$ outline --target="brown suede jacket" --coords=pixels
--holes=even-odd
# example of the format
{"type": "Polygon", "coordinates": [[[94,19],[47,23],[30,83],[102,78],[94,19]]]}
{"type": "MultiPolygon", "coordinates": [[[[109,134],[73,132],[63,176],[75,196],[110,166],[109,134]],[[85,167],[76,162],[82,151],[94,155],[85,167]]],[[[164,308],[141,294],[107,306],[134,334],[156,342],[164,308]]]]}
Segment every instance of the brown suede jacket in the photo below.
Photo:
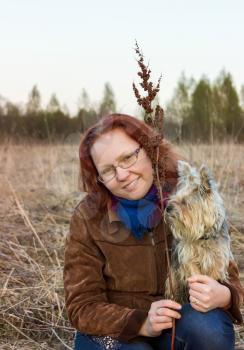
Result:
{"type": "MultiPolygon", "coordinates": [[[[167,275],[165,245],[165,237],[162,224],[158,225],[153,232],[144,235],[141,240],[137,241],[124,226],[113,211],[109,209],[103,212],[97,210],[89,204],[86,196],[75,209],[71,219],[70,232],[66,240],[64,275],[64,284],[67,310],[72,326],[84,333],[103,336],[108,335],[121,341],[129,341],[137,337],[142,324],[146,318],[152,302],[164,298],[164,284],[167,275]]],[[[227,311],[230,315],[234,323],[239,324],[243,322],[240,310],[240,306],[243,300],[243,290],[240,282],[238,269],[235,262],[231,261],[229,268],[229,283],[225,283],[230,289],[232,297],[232,305],[227,311]]],[[[168,231],[167,238],[170,248],[172,240],[172,235],[168,231]]]]}

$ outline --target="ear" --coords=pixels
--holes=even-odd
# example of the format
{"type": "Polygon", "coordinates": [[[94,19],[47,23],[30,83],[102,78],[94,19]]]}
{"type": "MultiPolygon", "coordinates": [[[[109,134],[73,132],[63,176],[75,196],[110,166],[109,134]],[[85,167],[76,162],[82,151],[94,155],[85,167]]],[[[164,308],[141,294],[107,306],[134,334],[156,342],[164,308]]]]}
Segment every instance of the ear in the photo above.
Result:
{"type": "Polygon", "coordinates": [[[212,184],[213,178],[209,168],[205,165],[203,164],[200,169],[199,174],[200,172],[201,185],[204,191],[206,192],[210,192],[212,189],[212,184]]]}
{"type": "Polygon", "coordinates": [[[191,172],[191,167],[187,162],[180,160],[179,159],[177,163],[178,169],[178,173],[180,177],[189,175],[191,172]]]}

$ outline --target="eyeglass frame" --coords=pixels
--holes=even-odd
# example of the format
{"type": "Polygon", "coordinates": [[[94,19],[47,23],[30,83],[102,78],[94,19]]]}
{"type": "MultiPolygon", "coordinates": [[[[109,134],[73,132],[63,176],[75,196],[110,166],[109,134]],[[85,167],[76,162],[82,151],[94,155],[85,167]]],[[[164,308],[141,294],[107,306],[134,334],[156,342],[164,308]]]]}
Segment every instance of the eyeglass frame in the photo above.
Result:
{"type": "Polygon", "coordinates": [[[103,184],[108,182],[115,178],[117,173],[116,171],[117,167],[119,167],[123,169],[128,169],[135,164],[138,160],[139,153],[142,148],[141,144],[135,151],[130,154],[132,155],[136,154],[136,158],[135,162],[130,165],[131,166],[126,167],[122,167],[118,164],[117,166],[113,165],[111,165],[111,168],[115,169],[114,170],[114,176],[110,179],[106,181],[103,180],[100,176],[100,175],[97,176],[97,180],[102,183],[103,183],[103,184]]]}

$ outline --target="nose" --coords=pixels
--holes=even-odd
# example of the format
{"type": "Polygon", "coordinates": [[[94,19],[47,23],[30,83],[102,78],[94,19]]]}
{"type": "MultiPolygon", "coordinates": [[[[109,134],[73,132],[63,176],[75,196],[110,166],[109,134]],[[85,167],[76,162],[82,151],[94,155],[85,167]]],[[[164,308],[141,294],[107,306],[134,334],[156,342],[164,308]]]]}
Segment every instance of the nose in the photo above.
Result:
{"type": "Polygon", "coordinates": [[[119,165],[116,169],[116,177],[118,181],[122,181],[126,179],[128,177],[129,173],[130,173],[128,169],[125,169],[119,167],[119,165]]]}
{"type": "Polygon", "coordinates": [[[166,206],[166,212],[169,213],[173,210],[173,206],[174,205],[170,204],[166,206]]]}

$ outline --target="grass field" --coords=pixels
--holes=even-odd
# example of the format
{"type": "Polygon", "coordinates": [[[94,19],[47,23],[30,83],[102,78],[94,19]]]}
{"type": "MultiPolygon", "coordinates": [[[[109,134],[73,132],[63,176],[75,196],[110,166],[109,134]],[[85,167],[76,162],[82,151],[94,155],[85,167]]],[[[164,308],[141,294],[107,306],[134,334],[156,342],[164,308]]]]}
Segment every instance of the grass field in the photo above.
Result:
{"type": "MultiPolygon", "coordinates": [[[[69,226],[69,222],[72,211],[83,195],[78,189],[78,145],[14,145],[10,142],[0,145],[0,172],[1,176],[0,189],[0,300],[0,349],[64,349],[71,348],[74,331],[70,326],[65,313],[62,276],[64,242],[69,226]]],[[[244,240],[244,164],[243,159],[244,145],[229,144],[199,145],[186,145],[178,146],[178,150],[197,166],[204,162],[211,168],[218,183],[220,191],[224,198],[229,217],[233,251],[239,266],[242,281],[244,282],[244,258],[243,254],[244,240]]],[[[236,349],[244,349],[244,327],[236,327],[236,349]]]]}

